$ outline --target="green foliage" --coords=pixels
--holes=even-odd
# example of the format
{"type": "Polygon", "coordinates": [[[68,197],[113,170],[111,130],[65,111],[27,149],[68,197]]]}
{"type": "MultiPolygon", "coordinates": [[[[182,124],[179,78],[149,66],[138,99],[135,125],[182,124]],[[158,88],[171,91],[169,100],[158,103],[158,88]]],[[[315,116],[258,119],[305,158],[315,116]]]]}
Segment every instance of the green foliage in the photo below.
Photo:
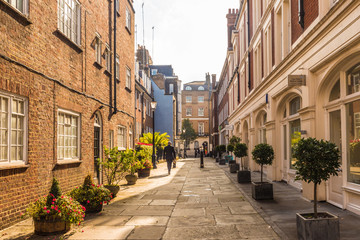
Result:
{"type": "Polygon", "coordinates": [[[340,161],[339,163],[340,155],[339,150],[336,144],[327,141],[321,140],[320,141],[314,138],[300,139],[293,149],[293,156],[298,159],[295,164],[295,168],[297,172],[296,180],[303,180],[308,183],[312,182],[318,184],[329,179],[331,175],[336,176],[338,175],[336,170],[340,167],[340,161]]]}
{"type": "Polygon", "coordinates": [[[153,168],[152,163],[152,147],[148,146],[140,145],[136,147],[136,157],[139,162],[139,169],[151,169],[153,168]]]}
{"type": "Polygon", "coordinates": [[[132,175],[134,175],[137,170],[141,168],[140,162],[138,160],[136,156],[136,152],[135,151],[131,149],[128,149],[122,152],[124,160],[124,168],[126,171],[132,175]]]}
{"type": "Polygon", "coordinates": [[[332,176],[338,176],[337,170],[340,166],[340,153],[338,147],[333,143],[327,141],[321,140],[320,141],[314,138],[300,139],[293,148],[293,155],[297,160],[294,165],[296,170],[296,180],[302,180],[308,183],[314,183],[314,217],[317,218],[317,185],[324,181],[328,180],[332,176]]]}
{"type": "Polygon", "coordinates": [[[240,158],[243,157],[247,156],[247,152],[248,148],[245,143],[237,143],[235,146],[234,150],[234,154],[235,156],[240,158]]]}
{"type": "Polygon", "coordinates": [[[48,207],[53,201],[51,201],[55,198],[59,198],[62,194],[61,190],[59,186],[59,183],[55,177],[54,177],[52,181],[52,183],[47,199],[47,203],[48,207]]]}
{"type": "MultiPolygon", "coordinates": [[[[159,133],[161,132],[155,132],[154,137],[155,137],[154,141],[156,149],[157,148],[162,148],[167,145],[170,138],[170,137],[166,132],[162,134],[159,133]]],[[[144,132],[143,137],[140,138],[140,142],[148,144],[152,144],[153,142],[153,134],[149,132],[150,133],[145,133],[144,132]]]]}
{"type": "Polygon", "coordinates": [[[234,150],[234,145],[230,144],[228,144],[227,147],[227,151],[229,152],[233,152],[234,150]]]}
{"type": "Polygon", "coordinates": [[[262,143],[257,145],[256,145],[253,151],[252,152],[253,158],[256,163],[261,165],[261,182],[263,182],[263,165],[271,165],[273,161],[274,157],[274,151],[272,146],[268,144],[264,143],[262,143]]]}
{"type": "Polygon", "coordinates": [[[95,207],[101,204],[106,203],[110,201],[112,197],[111,192],[107,189],[100,185],[96,186],[93,182],[91,175],[88,175],[85,179],[83,185],[78,187],[77,187],[70,192],[70,196],[74,198],[75,199],[83,205],[89,206],[91,207],[95,207]]]}
{"type": "Polygon", "coordinates": [[[118,186],[119,182],[124,178],[126,171],[125,167],[124,158],[122,152],[117,149],[117,147],[115,147],[111,149],[108,149],[105,145],[104,147],[105,158],[104,160],[98,159],[99,166],[100,165],[101,165],[105,175],[107,181],[107,185],[114,186],[118,186]]]}
{"type": "Polygon", "coordinates": [[[234,136],[233,135],[229,141],[231,145],[236,146],[236,144],[241,142],[241,139],[238,137],[234,136]]]}
{"type": "Polygon", "coordinates": [[[226,152],[226,145],[219,145],[219,151],[221,155],[223,153],[226,152]]]}
{"type": "Polygon", "coordinates": [[[54,178],[52,184],[49,194],[42,197],[38,199],[33,203],[32,202],[26,210],[26,215],[27,215],[39,220],[50,220],[60,219],[67,222],[71,223],[80,224],[84,220],[85,214],[85,208],[77,201],[68,196],[61,195],[61,192],[58,181],[54,178]]]}
{"type": "Polygon", "coordinates": [[[188,146],[190,142],[196,140],[197,136],[197,135],[189,119],[184,119],[182,123],[182,129],[180,137],[183,141],[184,139],[186,143],[186,146],[188,146]]]}

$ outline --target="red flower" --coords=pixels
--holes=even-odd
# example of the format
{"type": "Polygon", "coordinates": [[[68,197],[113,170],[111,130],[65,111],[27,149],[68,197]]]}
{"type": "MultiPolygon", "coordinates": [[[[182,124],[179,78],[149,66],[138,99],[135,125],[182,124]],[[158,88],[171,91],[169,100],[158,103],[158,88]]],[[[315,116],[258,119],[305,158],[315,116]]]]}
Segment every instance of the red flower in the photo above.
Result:
{"type": "Polygon", "coordinates": [[[90,203],[89,199],[88,201],[87,199],[87,203],[90,203]]]}
{"type": "Polygon", "coordinates": [[[47,210],[47,213],[50,213],[50,210],[47,210]]]}
{"type": "Polygon", "coordinates": [[[54,209],[54,206],[51,206],[51,209],[54,209]]]}
{"type": "Polygon", "coordinates": [[[57,200],[54,198],[53,201],[54,202],[57,200]]]}
{"type": "Polygon", "coordinates": [[[62,213],[60,212],[62,211],[58,210],[59,213],[62,213]]]}
{"type": "Polygon", "coordinates": [[[42,209],[46,210],[48,208],[46,206],[42,209]]]}

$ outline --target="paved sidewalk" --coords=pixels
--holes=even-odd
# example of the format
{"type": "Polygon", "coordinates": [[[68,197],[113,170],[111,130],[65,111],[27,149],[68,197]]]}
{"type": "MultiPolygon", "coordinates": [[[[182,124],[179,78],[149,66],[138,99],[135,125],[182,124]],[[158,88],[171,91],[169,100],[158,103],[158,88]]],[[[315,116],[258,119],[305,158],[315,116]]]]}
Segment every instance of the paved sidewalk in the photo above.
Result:
{"type": "MultiPolygon", "coordinates": [[[[301,192],[297,189],[283,182],[273,182],[274,196],[274,200],[255,201],[252,197],[251,183],[243,184],[237,183],[237,174],[229,172],[229,168],[228,165],[216,165],[222,169],[244,195],[244,196],[262,217],[269,223],[282,239],[297,239],[296,224],[296,213],[302,213],[313,212],[313,203],[303,198],[301,192]]],[[[319,211],[326,211],[334,214],[340,217],[340,236],[342,240],[360,240],[360,216],[357,215],[349,211],[338,208],[326,202],[320,202],[318,205],[319,211]]],[[[251,175],[253,181],[260,181],[260,172],[252,172],[251,175]]]]}
{"type": "Polygon", "coordinates": [[[87,215],[83,225],[75,228],[65,235],[52,237],[41,237],[34,235],[31,220],[27,220],[4,231],[0,232],[0,239],[165,239],[178,239],[182,240],[195,239],[280,239],[274,231],[254,209],[231,180],[227,177],[225,172],[211,159],[206,159],[204,169],[199,169],[199,159],[187,159],[177,163],[177,168],[172,170],[172,174],[168,177],[165,163],[159,164],[158,169],[152,170],[150,178],[140,179],[136,185],[130,187],[122,188],[117,199],[109,205],[100,214],[87,215]]]}

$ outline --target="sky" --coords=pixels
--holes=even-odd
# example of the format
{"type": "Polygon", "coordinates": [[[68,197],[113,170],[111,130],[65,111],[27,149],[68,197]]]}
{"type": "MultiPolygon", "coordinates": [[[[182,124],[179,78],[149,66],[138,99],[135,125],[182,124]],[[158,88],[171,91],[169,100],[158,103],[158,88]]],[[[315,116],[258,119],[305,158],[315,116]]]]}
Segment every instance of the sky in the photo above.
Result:
{"type": "Polygon", "coordinates": [[[136,44],[143,45],[143,40],[153,59],[154,65],[172,65],[175,73],[183,83],[194,81],[198,81],[205,80],[205,73],[215,74],[219,77],[225,60],[227,47],[227,23],[226,16],[229,8],[239,8],[240,0],[134,0],[136,33],[136,44]],[[142,12],[144,12],[144,26],[142,12]],[[143,30],[145,33],[145,38],[143,38],[143,30]],[[154,26],[154,35],[152,29],[154,26]]]}

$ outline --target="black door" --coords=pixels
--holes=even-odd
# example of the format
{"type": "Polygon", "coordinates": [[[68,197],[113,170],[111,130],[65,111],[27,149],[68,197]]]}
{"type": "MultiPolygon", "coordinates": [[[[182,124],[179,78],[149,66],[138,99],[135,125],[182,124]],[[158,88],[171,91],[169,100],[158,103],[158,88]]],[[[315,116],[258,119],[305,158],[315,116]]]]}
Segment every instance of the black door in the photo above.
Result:
{"type": "Polygon", "coordinates": [[[94,127],[94,177],[96,177],[97,178],[99,183],[100,183],[100,175],[99,166],[97,161],[100,157],[100,127],[94,127]]]}

